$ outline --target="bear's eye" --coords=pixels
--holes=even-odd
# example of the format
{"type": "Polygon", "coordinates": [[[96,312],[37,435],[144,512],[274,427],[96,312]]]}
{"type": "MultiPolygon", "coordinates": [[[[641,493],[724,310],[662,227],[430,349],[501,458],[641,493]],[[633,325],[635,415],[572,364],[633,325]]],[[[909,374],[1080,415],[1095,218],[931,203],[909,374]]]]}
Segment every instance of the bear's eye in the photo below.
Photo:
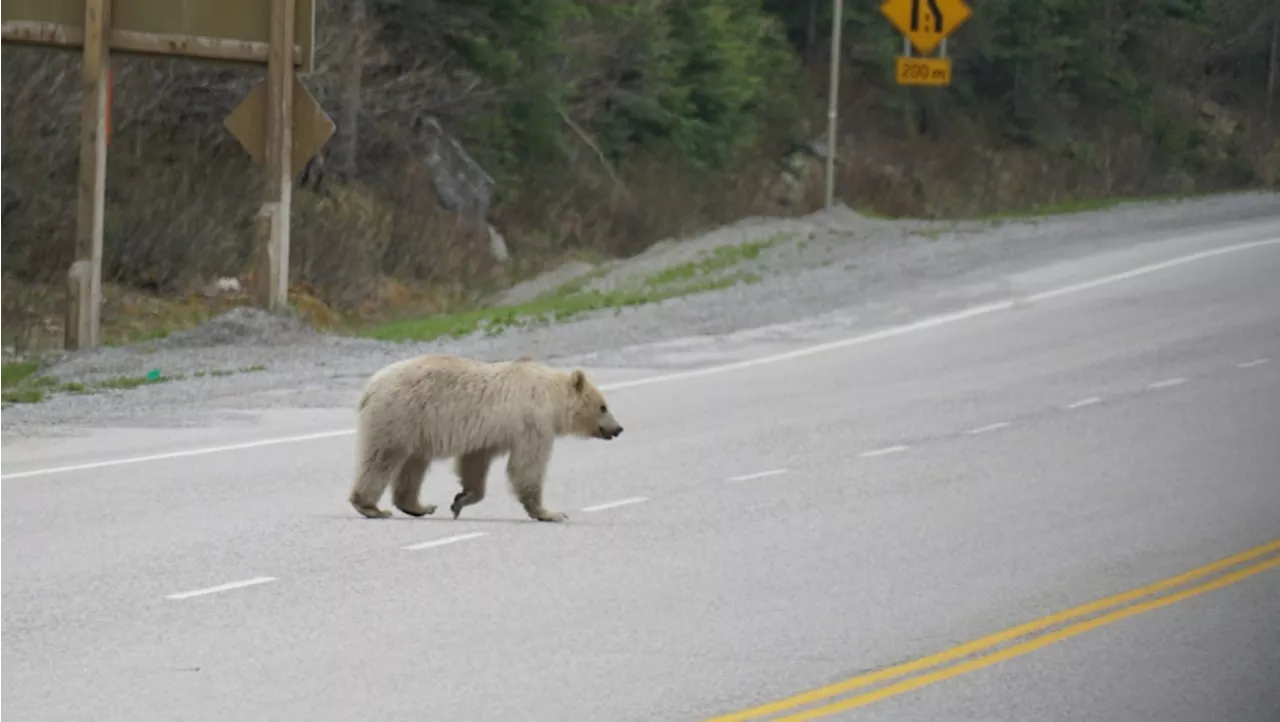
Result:
{"type": "Polygon", "coordinates": [[[607,406],[603,403],[600,407],[600,411],[603,413],[607,413],[607,406]]]}

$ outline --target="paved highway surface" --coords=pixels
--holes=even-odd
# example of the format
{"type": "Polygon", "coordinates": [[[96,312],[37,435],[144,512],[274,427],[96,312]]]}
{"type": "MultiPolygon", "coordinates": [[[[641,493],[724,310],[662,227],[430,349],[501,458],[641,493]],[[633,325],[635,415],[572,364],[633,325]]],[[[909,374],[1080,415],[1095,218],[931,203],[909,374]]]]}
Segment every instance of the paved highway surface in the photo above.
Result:
{"type": "MultiPolygon", "coordinates": [[[[611,404],[628,433],[615,442],[563,442],[553,462],[546,501],[572,518],[565,526],[528,522],[507,492],[501,465],[491,475],[489,498],[462,518],[364,520],[346,504],[352,463],[351,412],[331,411],[333,436],[114,464],[106,453],[57,471],[57,445],[41,447],[45,457],[6,455],[3,491],[3,708],[20,720],[697,720],[701,719],[1274,720],[1280,707],[1280,284],[1280,227],[1254,223],[1063,264],[1018,278],[1021,298],[770,359],[611,386],[611,404]]],[[[431,500],[445,506],[456,489],[442,463],[424,487],[431,500]]],[[[209,445],[242,443],[208,432],[209,445]]],[[[296,435],[319,429],[296,420],[296,435]]]]}

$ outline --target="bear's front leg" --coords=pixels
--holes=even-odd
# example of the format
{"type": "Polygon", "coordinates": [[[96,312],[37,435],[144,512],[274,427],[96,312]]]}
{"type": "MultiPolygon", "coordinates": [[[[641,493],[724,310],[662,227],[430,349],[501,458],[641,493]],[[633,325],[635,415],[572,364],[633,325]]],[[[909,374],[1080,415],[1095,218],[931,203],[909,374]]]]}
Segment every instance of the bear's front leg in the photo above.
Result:
{"type": "Polygon", "coordinates": [[[461,511],[468,506],[478,503],[485,498],[487,473],[492,460],[493,451],[489,449],[481,449],[458,456],[455,467],[462,490],[455,496],[450,508],[456,520],[461,511]]]}
{"type": "Polygon", "coordinates": [[[542,506],[542,489],[546,470],[550,457],[554,437],[549,437],[513,448],[509,458],[507,467],[509,479],[518,500],[530,518],[538,521],[558,523],[566,521],[569,516],[560,512],[551,512],[542,506]]]}

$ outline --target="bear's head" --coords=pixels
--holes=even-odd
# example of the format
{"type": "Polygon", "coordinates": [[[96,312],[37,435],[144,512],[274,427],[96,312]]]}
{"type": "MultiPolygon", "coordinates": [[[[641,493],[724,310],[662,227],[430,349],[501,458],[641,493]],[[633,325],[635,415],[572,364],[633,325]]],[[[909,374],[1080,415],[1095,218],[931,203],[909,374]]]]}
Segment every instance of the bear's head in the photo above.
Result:
{"type": "Polygon", "coordinates": [[[583,437],[610,440],[618,436],[623,432],[623,428],[610,412],[603,394],[586,376],[582,370],[576,369],[571,372],[569,381],[575,404],[572,411],[570,427],[570,433],[583,437]]]}

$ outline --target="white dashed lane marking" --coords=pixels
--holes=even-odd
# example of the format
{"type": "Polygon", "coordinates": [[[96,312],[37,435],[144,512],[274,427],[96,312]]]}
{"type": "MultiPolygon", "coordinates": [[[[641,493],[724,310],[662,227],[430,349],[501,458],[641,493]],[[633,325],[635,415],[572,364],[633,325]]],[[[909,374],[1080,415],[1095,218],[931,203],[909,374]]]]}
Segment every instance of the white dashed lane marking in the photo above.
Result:
{"type": "Polygon", "coordinates": [[[488,532],[471,532],[442,538],[402,547],[403,550],[419,550],[437,547],[485,536],[488,532]]]}
{"type": "Polygon", "coordinates": [[[999,422],[968,430],[968,433],[974,435],[986,433],[1011,426],[1009,422],[999,422]]]}
{"type": "Polygon", "coordinates": [[[787,469],[774,469],[732,477],[727,480],[737,482],[769,477],[786,473],[787,469]]]}
{"type": "Polygon", "coordinates": [[[903,445],[897,445],[868,451],[860,453],[860,456],[864,458],[869,458],[891,454],[906,451],[910,447],[903,445]]]}
{"type": "MultiPolygon", "coordinates": [[[[277,578],[266,576],[232,582],[211,587],[166,595],[166,599],[179,600],[230,591],[277,581],[277,578]]],[[[438,547],[486,536],[489,532],[469,532],[401,547],[405,550],[421,550],[438,547]]],[[[582,508],[583,512],[597,512],[650,501],[649,497],[631,497],[582,508]]],[[[775,476],[788,473],[788,469],[778,468],[730,477],[727,481],[738,482],[775,476]]],[[[910,448],[905,445],[895,445],[866,451],[859,454],[861,458],[872,458],[906,451],[910,448]]],[[[1147,384],[1147,389],[1154,390],[1169,388],[1186,383],[1188,379],[1184,377],[1175,377],[1147,384]]],[[[967,434],[978,435],[1010,427],[1011,422],[997,422],[967,430],[967,434]]],[[[1103,399],[1097,396],[1091,396],[1066,404],[1065,409],[1073,410],[1101,403],[1103,399]]],[[[1235,364],[1238,369],[1249,369],[1268,363],[1271,359],[1263,357],[1235,364]]],[[[327,433],[298,437],[298,440],[323,437],[342,433],[327,433]]],[[[158,455],[154,458],[175,457],[187,455],[181,452],[168,455],[158,455]]],[[[95,467],[106,464],[92,464],[85,467],[95,467]]]]}
{"type": "Polygon", "coordinates": [[[179,600],[199,596],[223,592],[266,583],[276,581],[275,577],[258,577],[250,579],[243,580],[207,588],[165,595],[167,599],[174,600],[179,600]]]}
{"type": "Polygon", "coordinates": [[[1103,400],[1099,397],[1095,396],[1078,400],[1066,406],[1066,408],[1072,410],[1099,403],[1103,400]]]}
{"type": "Polygon", "coordinates": [[[647,497],[633,497],[586,507],[581,510],[585,512],[595,512],[649,501],[647,497]]]}

